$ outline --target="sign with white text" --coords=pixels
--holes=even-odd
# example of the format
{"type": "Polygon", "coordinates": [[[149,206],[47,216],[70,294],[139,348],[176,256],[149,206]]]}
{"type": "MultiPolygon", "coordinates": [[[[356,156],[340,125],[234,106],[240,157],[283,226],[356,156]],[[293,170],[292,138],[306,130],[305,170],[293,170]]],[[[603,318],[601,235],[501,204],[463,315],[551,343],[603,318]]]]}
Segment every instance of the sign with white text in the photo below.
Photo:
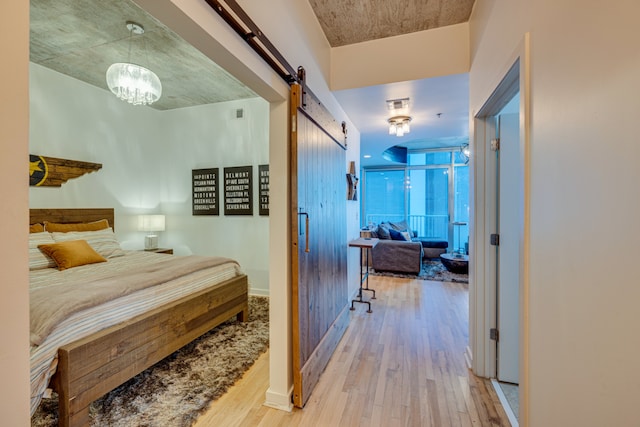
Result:
{"type": "Polygon", "coordinates": [[[253,166],[243,166],[241,167],[234,167],[224,168],[224,190],[225,194],[224,215],[253,215],[252,170],[253,166]]]}
{"type": "Polygon", "coordinates": [[[259,165],[259,215],[264,216],[269,216],[269,165],[259,165]]]}
{"type": "Polygon", "coordinates": [[[219,215],[219,179],[218,181],[219,168],[210,168],[206,169],[196,169],[192,170],[192,215],[219,215]]]}

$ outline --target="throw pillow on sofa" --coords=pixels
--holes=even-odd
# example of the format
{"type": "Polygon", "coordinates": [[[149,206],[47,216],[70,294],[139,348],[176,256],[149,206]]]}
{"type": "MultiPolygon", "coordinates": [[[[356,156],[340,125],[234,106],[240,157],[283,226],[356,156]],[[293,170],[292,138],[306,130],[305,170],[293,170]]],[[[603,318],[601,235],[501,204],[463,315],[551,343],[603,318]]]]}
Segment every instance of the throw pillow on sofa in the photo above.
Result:
{"type": "Polygon", "coordinates": [[[390,229],[394,229],[397,231],[406,231],[410,234],[408,235],[410,236],[408,240],[411,240],[412,237],[416,237],[418,235],[412,230],[411,230],[408,224],[404,219],[403,221],[395,222],[391,222],[383,223],[390,229]]]}
{"type": "Polygon", "coordinates": [[[391,238],[393,240],[406,241],[410,241],[410,239],[407,239],[408,235],[408,232],[401,232],[391,228],[391,229],[388,230],[391,238]]]}
{"type": "Polygon", "coordinates": [[[391,239],[391,237],[389,233],[389,228],[382,226],[384,225],[379,225],[375,233],[377,238],[382,239],[391,239]]]}

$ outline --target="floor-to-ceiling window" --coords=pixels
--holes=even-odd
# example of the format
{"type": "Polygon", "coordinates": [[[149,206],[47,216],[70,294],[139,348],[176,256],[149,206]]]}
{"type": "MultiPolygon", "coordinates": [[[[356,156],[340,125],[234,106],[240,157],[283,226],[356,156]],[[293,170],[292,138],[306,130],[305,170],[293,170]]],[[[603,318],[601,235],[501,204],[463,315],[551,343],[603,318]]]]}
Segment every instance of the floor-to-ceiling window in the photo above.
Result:
{"type": "Polygon", "coordinates": [[[406,219],[405,198],[405,187],[406,183],[405,174],[405,168],[400,169],[380,169],[370,170],[365,172],[365,180],[367,187],[368,198],[366,202],[367,207],[366,216],[363,216],[365,222],[361,225],[366,226],[377,224],[383,221],[400,221],[406,219]]]}
{"type": "Polygon", "coordinates": [[[363,172],[362,201],[362,226],[367,227],[385,221],[395,221],[406,220],[411,228],[422,238],[448,241],[450,250],[465,250],[468,239],[469,199],[469,171],[464,158],[457,147],[448,149],[409,151],[407,166],[394,168],[374,167],[365,168],[363,172]]]}

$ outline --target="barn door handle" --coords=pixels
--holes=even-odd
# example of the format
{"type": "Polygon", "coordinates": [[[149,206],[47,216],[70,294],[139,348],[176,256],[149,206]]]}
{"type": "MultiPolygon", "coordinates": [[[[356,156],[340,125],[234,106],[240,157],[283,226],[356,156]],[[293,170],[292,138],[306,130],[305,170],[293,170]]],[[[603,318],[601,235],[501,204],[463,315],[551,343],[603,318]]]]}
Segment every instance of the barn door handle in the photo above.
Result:
{"type": "MultiPolygon", "coordinates": [[[[301,209],[298,215],[304,215],[305,217],[305,252],[308,253],[310,252],[309,247],[309,217],[308,213],[304,212],[303,213],[301,209]]],[[[302,232],[299,233],[302,234],[302,232]]]]}

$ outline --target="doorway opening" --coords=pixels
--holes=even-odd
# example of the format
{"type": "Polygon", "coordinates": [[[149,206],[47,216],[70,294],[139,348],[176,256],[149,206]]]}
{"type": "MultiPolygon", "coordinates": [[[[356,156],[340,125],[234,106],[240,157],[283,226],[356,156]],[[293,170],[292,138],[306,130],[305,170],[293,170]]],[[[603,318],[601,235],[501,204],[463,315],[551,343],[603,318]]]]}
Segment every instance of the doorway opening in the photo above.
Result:
{"type": "Polygon", "coordinates": [[[528,141],[529,128],[528,93],[529,87],[528,34],[524,40],[515,52],[501,79],[474,118],[471,179],[472,183],[471,220],[472,226],[470,242],[473,258],[470,267],[470,346],[472,353],[472,369],[476,375],[493,379],[495,387],[505,409],[512,408],[510,419],[513,425],[518,425],[518,419],[527,419],[527,348],[528,344],[527,315],[528,230],[529,226],[528,141]]]}

